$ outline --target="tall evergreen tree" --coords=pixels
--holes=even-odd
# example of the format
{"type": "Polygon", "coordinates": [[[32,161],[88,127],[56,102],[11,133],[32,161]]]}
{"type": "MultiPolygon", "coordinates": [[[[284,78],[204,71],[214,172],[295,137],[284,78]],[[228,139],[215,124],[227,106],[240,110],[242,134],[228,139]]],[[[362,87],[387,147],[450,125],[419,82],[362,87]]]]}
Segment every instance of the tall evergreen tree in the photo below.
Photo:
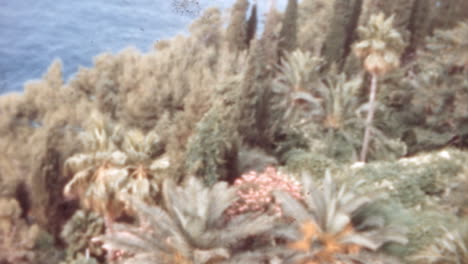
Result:
{"type": "Polygon", "coordinates": [[[260,40],[265,57],[265,63],[267,67],[272,71],[274,66],[278,60],[277,56],[278,54],[278,50],[279,34],[281,23],[281,14],[277,11],[274,0],[272,2],[269,11],[267,15],[265,23],[263,32],[260,40]]]}
{"type": "Polygon", "coordinates": [[[281,32],[280,33],[279,53],[280,59],[284,52],[288,52],[294,50],[297,46],[297,23],[298,11],[297,0],[288,0],[288,4],[284,15],[281,32]]]}
{"type": "Polygon", "coordinates": [[[361,11],[362,4],[362,0],[336,0],[334,6],[334,13],[330,23],[329,31],[322,47],[322,55],[326,60],[327,64],[338,63],[338,65],[342,65],[346,56],[350,53],[352,41],[353,41],[356,28],[361,11]]]}
{"type": "Polygon", "coordinates": [[[272,1],[271,5],[267,14],[263,32],[261,38],[262,40],[266,40],[268,38],[272,37],[276,32],[281,22],[281,15],[276,8],[275,1],[272,1]]]}
{"type": "Polygon", "coordinates": [[[245,18],[249,3],[248,4],[248,0],[237,0],[233,7],[231,11],[230,22],[227,28],[226,35],[226,39],[229,50],[233,52],[244,50],[247,48],[246,41],[247,36],[246,27],[246,23],[245,18]]]}
{"type": "Polygon", "coordinates": [[[260,55],[261,51],[259,48],[258,42],[254,40],[251,47],[247,64],[242,77],[242,81],[240,87],[241,90],[237,99],[237,106],[239,113],[239,119],[236,123],[238,124],[239,130],[243,137],[244,141],[254,146],[258,137],[258,133],[256,115],[256,108],[258,104],[259,94],[257,90],[259,85],[257,81],[261,64],[260,55]]]}
{"type": "Polygon", "coordinates": [[[247,22],[246,35],[246,45],[249,46],[252,39],[255,37],[257,25],[257,6],[258,5],[254,4],[251,10],[250,16],[247,22]]]}
{"type": "Polygon", "coordinates": [[[185,158],[185,165],[186,173],[201,178],[206,185],[212,185],[221,180],[231,180],[238,176],[237,168],[238,138],[239,138],[235,121],[238,116],[236,101],[239,91],[235,88],[238,88],[238,81],[234,79],[227,82],[220,87],[220,92],[211,107],[197,124],[187,144],[187,150],[185,158]]]}
{"type": "Polygon", "coordinates": [[[408,41],[408,45],[404,53],[404,57],[411,57],[411,54],[414,53],[418,46],[424,43],[425,38],[428,34],[430,17],[428,14],[430,10],[430,5],[429,1],[425,0],[415,0],[412,8],[411,17],[408,23],[407,28],[410,34],[408,41]]]}

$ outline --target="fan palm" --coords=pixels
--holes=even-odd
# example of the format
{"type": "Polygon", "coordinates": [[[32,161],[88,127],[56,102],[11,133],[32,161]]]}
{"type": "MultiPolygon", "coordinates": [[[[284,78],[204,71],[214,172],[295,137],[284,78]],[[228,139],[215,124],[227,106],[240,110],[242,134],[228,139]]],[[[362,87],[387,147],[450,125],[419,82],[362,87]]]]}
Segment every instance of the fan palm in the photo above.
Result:
{"type": "Polygon", "coordinates": [[[359,36],[361,40],[354,45],[354,51],[356,55],[364,60],[364,67],[369,73],[377,75],[382,75],[391,70],[399,66],[400,56],[405,46],[401,34],[393,28],[394,15],[386,19],[383,13],[379,13],[379,14],[371,16],[367,26],[360,26],[358,29],[359,36]]]}
{"type": "Polygon", "coordinates": [[[86,208],[96,211],[105,217],[107,226],[111,227],[113,220],[126,211],[126,202],[122,195],[124,193],[134,195],[147,202],[152,202],[159,190],[158,184],[153,173],[150,169],[152,147],[159,142],[156,134],[152,133],[144,134],[138,131],[132,130],[125,134],[120,128],[105,120],[98,112],[92,114],[92,130],[81,133],[81,138],[86,150],[69,158],[65,162],[65,169],[73,174],[73,179],[64,187],[64,194],[68,197],[79,197],[86,208]]]}
{"type": "Polygon", "coordinates": [[[384,13],[371,16],[369,23],[367,27],[359,27],[358,30],[361,40],[354,47],[354,51],[356,55],[364,60],[364,67],[372,76],[371,88],[369,96],[369,109],[366,122],[366,128],[361,153],[361,160],[365,162],[371,133],[371,127],[373,119],[375,106],[375,100],[377,89],[377,82],[378,76],[383,74],[399,66],[400,56],[404,48],[404,43],[399,32],[393,29],[393,16],[385,20],[384,13]]]}
{"type": "Polygon", "coordinates": [[[123,206],[122,202],[116,199],[117,193],[123,186],[129,173],[119,167],[124,165],[127,161],[127,156],[122,152],[118,148],[117,138],[121,135],[120,127],[114,126],[105,120],[103,116],[97,112],[93,112],[91,116],[91,131],[82,132],[80,135],[85,151],[68,158],[65,163],[66,172],[74,174],[72,180],[68,182],[64,189],[64,193],[66,197],[73,198],[78,197],[86,208],[92,209],[104,215],[106,220],[106,224],[110,226],[114,218],[122,213],[123,206]]]}

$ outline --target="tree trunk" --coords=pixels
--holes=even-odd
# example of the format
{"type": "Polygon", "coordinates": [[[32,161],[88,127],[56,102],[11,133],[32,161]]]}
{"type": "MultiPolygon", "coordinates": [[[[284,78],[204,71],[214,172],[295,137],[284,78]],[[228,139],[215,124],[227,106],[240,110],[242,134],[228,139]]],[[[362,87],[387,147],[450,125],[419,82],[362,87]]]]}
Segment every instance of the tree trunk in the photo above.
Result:
{"type": "Polygon", "coordinates": [[[364,139],[363,140],[363,144],[361,152],[360,159],[362,162],[366,162],[366,158],[368,150],[370,138],[371,136],[371,131],[372,124],[375,108],[375,100],[377,89],[377,78],[378,78],[376,74],[372,74],[371,87],[369,102],[369,106],[368,113],[365,125],[366,126],[365,131],[364,139]]]}

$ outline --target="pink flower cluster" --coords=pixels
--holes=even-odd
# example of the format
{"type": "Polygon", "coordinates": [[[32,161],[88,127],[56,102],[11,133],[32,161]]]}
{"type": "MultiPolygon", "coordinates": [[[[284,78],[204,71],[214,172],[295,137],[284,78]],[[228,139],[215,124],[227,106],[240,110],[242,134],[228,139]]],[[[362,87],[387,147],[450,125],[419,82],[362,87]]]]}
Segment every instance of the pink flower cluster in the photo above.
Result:
{"type": "Polygon", "coordinates": [[[280,205],[274,201],[273,191],[278,190],[287,192],[295,198],[299,200],[303,199],[299,182],[293,178],[287,175],[279,173],[274,167],[267,167],[263,173],[259,173],[252,171],[243,175],[235,181],[234,185],[238,187],[237,194],[240,198],[227,209],[226,213],[228,217],[232,217],[236,215],[252,212],[258,212],[281,216],[282,214],[282,210],[280,205]]]}

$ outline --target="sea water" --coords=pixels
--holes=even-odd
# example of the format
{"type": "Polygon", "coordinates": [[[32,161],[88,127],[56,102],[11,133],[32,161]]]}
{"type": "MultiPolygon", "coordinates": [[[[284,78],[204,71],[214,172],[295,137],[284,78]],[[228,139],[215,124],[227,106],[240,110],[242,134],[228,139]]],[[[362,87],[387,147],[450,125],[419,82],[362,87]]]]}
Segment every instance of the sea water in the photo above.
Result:
{"type": "MultiPolygon", "coordinates": [[[[78,1],[60,0],[0,0],[0,94],[13,91],[22,91],[24,82],[29,80],[41,78],[54,59],[61,59],[63,67],[63,72],[65,80],[73,76],[80,66],[90,67],[93,63],[93,57],[104,52],[110,52],[115,53],[129,46],[133,46],[144,52],[150,49],[155,41],[170,38],[178,34],[184,34],[188,25],[205,7],[216,6],[224,10],[233,4],[235,0],[82,0],[78,1]]],[[[266,0],[258,2],[259,14],[265,13],[268,4],[266,0]]],[[[277,2],[279,9],[286,4],[286,0],[277,2]]]]}

